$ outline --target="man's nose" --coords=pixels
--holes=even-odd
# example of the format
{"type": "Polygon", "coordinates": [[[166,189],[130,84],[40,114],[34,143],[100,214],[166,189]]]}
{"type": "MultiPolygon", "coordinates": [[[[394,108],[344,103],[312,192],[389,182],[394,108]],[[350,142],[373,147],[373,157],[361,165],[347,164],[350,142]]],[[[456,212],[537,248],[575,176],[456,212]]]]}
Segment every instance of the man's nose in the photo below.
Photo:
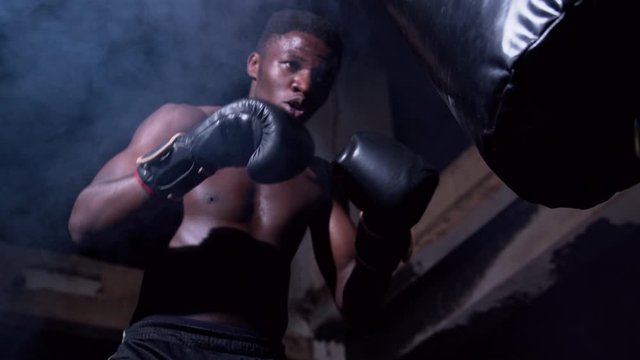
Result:
{"type": "Polygon", "coordinates": [[[295,92],[300,92],[305,93],[310,90],[311,82],[311,75],[309,71],[303,70],[305,71],[300,71],[295,75],[293,80],[292,87],[295,92]]]}

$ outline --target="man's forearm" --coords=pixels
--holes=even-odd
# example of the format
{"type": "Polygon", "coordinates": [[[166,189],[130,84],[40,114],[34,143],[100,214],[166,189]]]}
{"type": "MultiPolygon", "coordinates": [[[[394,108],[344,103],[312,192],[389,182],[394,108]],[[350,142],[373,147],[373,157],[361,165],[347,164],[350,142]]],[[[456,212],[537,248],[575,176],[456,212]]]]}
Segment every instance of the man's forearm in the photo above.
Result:
{"type": "Polygon", "coordinates": [[[69,221],[69,229],[72,239],[76,242],[82,242],[93,234],[109,229],[128,217],[144,209],[146,205],[152,201],[150,195],[145,192],[133,175],[127,177],[106,182],[90,185],[81,192],[74,205],[69,221]]]}

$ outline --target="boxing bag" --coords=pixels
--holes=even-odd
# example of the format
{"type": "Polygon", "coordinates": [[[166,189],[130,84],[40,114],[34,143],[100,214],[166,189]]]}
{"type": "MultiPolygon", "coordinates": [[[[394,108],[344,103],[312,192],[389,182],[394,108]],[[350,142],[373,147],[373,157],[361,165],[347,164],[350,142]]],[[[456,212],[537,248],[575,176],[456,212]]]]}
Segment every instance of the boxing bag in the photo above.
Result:
{"type": "Polygon", "coordinates": [[[384,0],[387,9],[423,62],[433,83],[458,122],[471,137],[488,165],[509,187],[526,200],[552,207],[590,208],[640,180],[640,161],[634,149],[634,120],[640,117],[640,73],[638,13],[636,1],[622,0],[384,0]]]}

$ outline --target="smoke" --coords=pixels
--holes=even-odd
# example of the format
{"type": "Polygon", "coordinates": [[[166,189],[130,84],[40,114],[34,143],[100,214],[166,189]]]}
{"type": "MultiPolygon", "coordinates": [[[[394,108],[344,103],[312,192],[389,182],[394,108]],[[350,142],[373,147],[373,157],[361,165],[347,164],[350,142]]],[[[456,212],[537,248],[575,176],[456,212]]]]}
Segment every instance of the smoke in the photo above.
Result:
{"type": "Polygon", "coordinates": [[[305,1],[282,1],[248,0],[241,1],[173,0],[3,0],[0,5],[0,155],[3,183],[0,187],[0,241],[64,250],[72,249],[66,224],[75,197],[109,158],[125,147],[138,124],[155,109],[166,102],[183,102],[193,104],[221,104],[246,95],[249,83],[244,72],[246,60],[270,11],[284,7],[336,9],[336,5],[312,6],[305,1]]]}

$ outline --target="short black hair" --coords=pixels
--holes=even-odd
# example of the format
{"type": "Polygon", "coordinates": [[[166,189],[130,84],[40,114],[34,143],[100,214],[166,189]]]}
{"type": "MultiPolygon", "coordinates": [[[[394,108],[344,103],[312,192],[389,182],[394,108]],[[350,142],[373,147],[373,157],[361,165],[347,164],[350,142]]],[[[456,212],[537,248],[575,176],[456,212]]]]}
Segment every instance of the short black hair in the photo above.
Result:
{"type": "Polygon", "coordinates": [[[311,12],[299,10],[281,10],[272,14],[267,23],[258,41],[257,50],[262,52],[270,38],[275,35],[281,35],[291,31],[301,31],[312,35],[318,38],[327,44],[333,51],[339,65],[342,52],[342,40],[336,27],[327,19],[311,12]]]}

